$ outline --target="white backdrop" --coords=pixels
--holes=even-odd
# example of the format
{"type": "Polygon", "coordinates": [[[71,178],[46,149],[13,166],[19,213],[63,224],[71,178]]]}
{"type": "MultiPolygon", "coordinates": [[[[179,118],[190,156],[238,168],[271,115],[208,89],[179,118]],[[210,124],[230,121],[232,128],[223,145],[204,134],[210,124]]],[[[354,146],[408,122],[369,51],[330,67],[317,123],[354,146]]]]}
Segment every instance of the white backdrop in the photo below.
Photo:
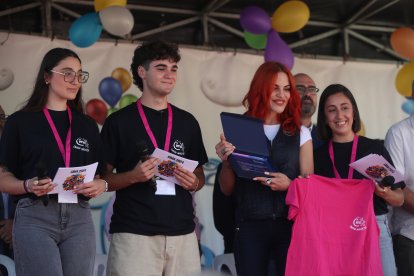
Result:
{"type": "MultiPolygon", "coordinates": [[[[179,72],[177,84],[170,98],[172,103],[194,114],[201,126],[205,145],[209,158],[216,158],[214,147],[218,140],[221,129],[219,115],[221,111],[242,113],[243,109],[240,103],[248,88],[252,76],[257,68],[263,61],[263,56],[239,53],[198,50],[187,48],[181,48],[182,59],[179,65],[179,72]]],[[[122,67],[129,70],[133,52],[137,44],[99,42],[87,48],[78,48],[69,41],[56,40],[40,37],[4,33],[0,32],[0,41],[5,42],[0,45],[0,69],[9,68],[14,74],[14,81],[12,85],[0,93],[0,103],[8,115],[16,111],[27,98],[31,92],[36,74],[44,54],[53,47],[66,47],[76,51],[82,59],[83,69],[90,72],[90,79],[83,87],[85,103],[92,98],[100,98],[98,89],[99,81],[110,75],[115,68],[122,67]]],[[[304,72],[313,77],[318,87],[322,90],[329,84],[340,83],[348,87],[356,98],[368,137],[383,139],[387,130],[391,125],[407,116],[401,109],[401,104],[406,101],[395,89],[394,80],[399,68],[397,64],[387,64],[308,59],[296,58],[293,73],[304,72]]],[[[215,230],[212,217],[212,183],[214,178],[210,176],[208,185],[196,195],[197,211],[203,225],[202,244],[212,250],[213,254],[220,254],[223,249],[221,237],[215,230]]],[[[107,201],[108,195],[94,201],[97,209],[95,216],[99,227],[101,205],[107,201]]],[[[142,93],[133,85],[126,93],[138,96],[142,93]]],[[[214,174],[214,164],[206,169],[209,175],[214,174]]],[[[99,250],[106,251],[99,243],[102,237],[97,237],[99,250]]]]}

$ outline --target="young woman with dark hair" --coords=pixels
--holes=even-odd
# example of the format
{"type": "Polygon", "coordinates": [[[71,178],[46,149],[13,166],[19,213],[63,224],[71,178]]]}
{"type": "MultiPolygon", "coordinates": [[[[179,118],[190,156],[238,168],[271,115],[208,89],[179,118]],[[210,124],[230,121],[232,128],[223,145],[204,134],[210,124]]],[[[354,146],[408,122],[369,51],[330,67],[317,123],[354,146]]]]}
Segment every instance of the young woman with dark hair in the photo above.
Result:
{"type": "Polygon", "coordinates": [[[313,173],[313,161],[311,136],[308,129],[300,126],[301,101],[295,86],[291,72],[282,64],[275,62],[266,62],[259,67],[254,76],[248,92],[243,101],[243,105],[247,108],[246,115],[264,120],[264,132],[269,142],[269,155],[272,166],[276,168],[278,172],[267,172],[267,177],[256,177],[252,179],[240,178],[236,176],[227,158],[235,151],[233,145],[227,141],[222,133],[220,141],[216,146],[216,152],[223,162],[222,170],[219,176],[220,185],[223,193],[229,195],[235,192],[236,208],[236,229],[234,250],[237,270],[240,275],[266,275],[268,267],[269,260],[275,258],[277,275],[284,275],[287,253],[290,242],[292,222],[288,221],[287,216],[288,209],[285,203],[286,192],[291,181],[298,176],[313,173]]]}
{"type": "MultiPolygon", "coordinates": [[[[392,164],[391,157],[381,141],[370,139],[357,134],[361,127],[361,121],[357,104],[350,90],[344,86],[339,84],[331,84],[323,92],[320,98],[317,121],[319,138],[327,143],[314,151],[315,174],[327,177],[334,178],[362,179],[365,177],[358,172],[350,169],[349,164],[352,162],[370,154],[380,154],[392,164]]],[[[396,270],[391,237],[387,218],[388,208],[387,204],[394,206],[401,206],[404,200],[403,193],[400,188],[393,190],[388,187],[384,187],[380,185],[376,185],[373,197],[374,211],[380,231],[380,248],[383,273],[388,276],[396,276],[396,270]]]]}
{"type": "Polygon", "coordinates": [[[33,91],[25,106],[19,111],[9,116],[2,135],[0,145],[0,190],[15,196],[18,201],[15,214],[13,234],[13,245],[17,275],[74,275],[92,275],[93,271],[95,251],[95,232],[88,200],[101,194],[107,189],[106,181],[98,179],[85,183],[75,185],[73,192],[77,194],[78,203],[59,203],[57,194],[47,195],[56,186],[52,181],[59,167],[74,167],[87,165],[99,161],[98,173],[103,173],[106,168],[97,124],[83,114],[81,90],[81,85],[88,80],[89,74],[82,70],[80,58],[72,50],[61,48],[53,48],[45,55],[41,63],[33,91]]]}

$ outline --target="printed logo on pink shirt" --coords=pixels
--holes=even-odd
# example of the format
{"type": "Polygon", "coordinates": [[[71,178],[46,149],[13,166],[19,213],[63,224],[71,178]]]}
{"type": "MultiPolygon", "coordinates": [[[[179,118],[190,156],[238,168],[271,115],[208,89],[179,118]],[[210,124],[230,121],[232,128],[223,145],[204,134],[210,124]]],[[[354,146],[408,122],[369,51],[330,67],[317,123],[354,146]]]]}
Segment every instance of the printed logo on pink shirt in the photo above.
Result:
{"type": "Polygon", "coordinates": [[[350,227],[351,229],[357,231],[362,231],[367,229],[366,221],[361,217],[356,217],[353,221],[351,226],[350,224],[350,227]]]}

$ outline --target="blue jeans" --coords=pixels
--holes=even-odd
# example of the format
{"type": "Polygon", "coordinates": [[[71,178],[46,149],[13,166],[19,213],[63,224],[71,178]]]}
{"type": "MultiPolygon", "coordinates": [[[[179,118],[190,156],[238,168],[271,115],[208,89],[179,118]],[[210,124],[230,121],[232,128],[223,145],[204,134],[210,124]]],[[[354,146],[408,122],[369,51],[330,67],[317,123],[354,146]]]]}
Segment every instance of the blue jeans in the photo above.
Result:
{"type": "Polygon", "coordinates": [[[95,232],[91,214],[90,207],[88,202],[80,199],[78,204],[59,204],[56,199],[50,199],[48,206],[44,206],[41,200],[35,200],[28,198],[19,200],[16,210],[13,232],[13,241],[16,269],[17,276],[42,276],[46,275],[63,276],[89,276],[93,274],[94,260],[96,252],[95,232]]]}
{"type": "Polygon", "coordinates": [[[383,273],[384,276],[397,276],[396,265],[394,256],[393,245],[391,234],[389,229],[387,215],[380,215],[375,217],[376,218],[380,231],[380,249],[382,265],[383,273]]]}

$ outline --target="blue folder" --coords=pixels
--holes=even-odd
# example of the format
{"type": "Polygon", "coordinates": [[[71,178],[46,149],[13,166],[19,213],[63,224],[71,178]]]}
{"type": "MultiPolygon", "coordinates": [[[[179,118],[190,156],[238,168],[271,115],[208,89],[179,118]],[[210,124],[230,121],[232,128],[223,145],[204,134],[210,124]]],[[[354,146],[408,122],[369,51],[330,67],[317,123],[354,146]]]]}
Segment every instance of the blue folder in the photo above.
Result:
{"type": "Polygon", "coordinates": [[[230,163],[237,176],[251,179],[252,178],[260,176],[265,176],[263,172],[276,172],[276,169],[269,163],[269,153],[270,145],[269,141],[265,135],[262,120],[250,117],[244,115],[226,112],[222,112],[220,115],[224,134],[227,140],[236,147],[235,151],[230,155],[229,160],[230,163]]]}

